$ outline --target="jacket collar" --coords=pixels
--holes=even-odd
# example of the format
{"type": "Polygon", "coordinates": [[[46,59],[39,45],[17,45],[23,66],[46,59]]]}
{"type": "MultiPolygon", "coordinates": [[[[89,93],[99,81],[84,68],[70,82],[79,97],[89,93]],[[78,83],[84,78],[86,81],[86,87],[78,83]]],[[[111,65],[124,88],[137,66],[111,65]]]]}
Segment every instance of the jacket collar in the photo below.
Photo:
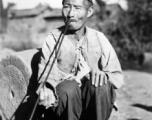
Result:
{"type": "MultiPolygon", "coordinates": [[[[85,25],[86,31],[85,35],[87,39],[87,41],[89,46],[87,47],[94,47],[99,45],[98,42],[96,42],[98,38],[97,37],[97,32],[94,30],[86,26],[85,25]]],[[[61,34],[65,28],[65,26],[62,26],[52,31],[52,34],[56,41],[58,40],[61,34]]]]}

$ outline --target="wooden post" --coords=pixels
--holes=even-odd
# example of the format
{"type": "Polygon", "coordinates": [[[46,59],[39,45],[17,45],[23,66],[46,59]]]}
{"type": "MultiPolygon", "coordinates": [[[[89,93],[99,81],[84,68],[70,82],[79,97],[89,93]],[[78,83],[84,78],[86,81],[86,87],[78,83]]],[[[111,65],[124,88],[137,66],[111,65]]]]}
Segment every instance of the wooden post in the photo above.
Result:
{"type": "Polygon", "coordinates": [[[6,32],[7,20],[7,15],[5,14],[7,14],[4,9],[3,6],[3,2],[4,1],[0,0],[0,33],[2,33],[6,32]]]}
{"type": "Polygon", "coordinates": [[[3,5],[2,0],[0,0],[0,33],[2,33],[2,19],[3,9],[3,5]]]}

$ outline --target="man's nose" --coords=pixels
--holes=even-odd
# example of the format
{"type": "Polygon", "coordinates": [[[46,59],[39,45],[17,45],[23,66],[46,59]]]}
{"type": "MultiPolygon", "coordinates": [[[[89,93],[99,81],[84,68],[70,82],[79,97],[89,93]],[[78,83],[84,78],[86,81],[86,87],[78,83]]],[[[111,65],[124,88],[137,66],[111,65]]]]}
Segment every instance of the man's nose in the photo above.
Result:
{"type": "Polygon", "coordinates": [[[73,17],[74,17],[75,11],[73,7],[71,7],[71,8],[68,15],[70,18],[73,17]]]}

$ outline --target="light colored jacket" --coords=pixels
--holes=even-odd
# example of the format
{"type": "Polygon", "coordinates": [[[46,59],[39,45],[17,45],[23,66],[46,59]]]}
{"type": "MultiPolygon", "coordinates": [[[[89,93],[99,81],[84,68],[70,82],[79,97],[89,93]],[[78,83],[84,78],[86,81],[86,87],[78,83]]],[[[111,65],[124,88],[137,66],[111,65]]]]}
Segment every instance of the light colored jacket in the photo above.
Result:
{"type": "MultiPolygon", "coordinates": [[[[120,64],[116,54],[113,48],[108,40],[103,33],[90,28],[86,27],[86,35],[85,33],[86,38],[82,45],[83,46],[84,56],[86,58],[89,65],[91,69],[100,70],[104,72],[108,79],[114,86],[116,89],[121,87],[122,86],[124,82],[123,80],[123,76],[120,64]]],[[[62,81],[62,78],[69,74],[72,70],[76,61],[76,49],[77,41],[67,36],[69,35],[65,35],[65,37],[61,46],[57,60],[55,62],[54,66],[47,82],[51,84],[54,88],[62,81]]],[[[41,61],[39,65],[39,77],[42,72],[54,48],[54,46],[59,38],[61,34],[61,32],[64,28],[64,26],[54,30],[48,34],[46,38],[42,47],[42,52],[41,61]]],[[[43,82],[49,69],[53,59],[56,53],[53,55],[47,68],[39,82],[39,83],[43,82]]]]}

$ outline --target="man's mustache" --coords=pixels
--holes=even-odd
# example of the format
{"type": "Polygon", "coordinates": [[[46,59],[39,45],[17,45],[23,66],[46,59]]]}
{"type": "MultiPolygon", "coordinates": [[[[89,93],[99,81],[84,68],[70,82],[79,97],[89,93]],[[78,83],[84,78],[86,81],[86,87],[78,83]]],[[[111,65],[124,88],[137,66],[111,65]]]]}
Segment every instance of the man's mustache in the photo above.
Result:
{"type": "Polygon", "coordinates": [[[73,19],[68,19],[65,21],[73,22],[77,22],[77,20],[73,19]]]}
{"type": "Polygon", "coordinates": [[[76,22],[78,21],[74,19],[70,19],[70,22],[76,22]]]}

